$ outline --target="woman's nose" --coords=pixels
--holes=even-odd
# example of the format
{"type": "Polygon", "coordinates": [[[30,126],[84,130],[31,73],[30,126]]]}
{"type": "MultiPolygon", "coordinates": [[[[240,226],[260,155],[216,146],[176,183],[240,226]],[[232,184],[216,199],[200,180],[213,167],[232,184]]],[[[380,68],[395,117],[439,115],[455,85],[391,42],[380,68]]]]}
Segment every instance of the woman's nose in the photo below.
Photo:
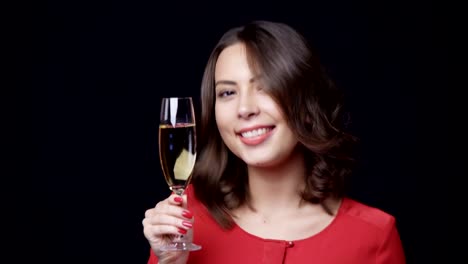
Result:
{"type": "Polygon", "coordinates": [[[245,93],[239,97],[238,112],[238,116],[239,118],[248,119],[252,117],[257,115],[259,113],[259,109],[256,101],[255,96],[249,93],[245,93]]]}

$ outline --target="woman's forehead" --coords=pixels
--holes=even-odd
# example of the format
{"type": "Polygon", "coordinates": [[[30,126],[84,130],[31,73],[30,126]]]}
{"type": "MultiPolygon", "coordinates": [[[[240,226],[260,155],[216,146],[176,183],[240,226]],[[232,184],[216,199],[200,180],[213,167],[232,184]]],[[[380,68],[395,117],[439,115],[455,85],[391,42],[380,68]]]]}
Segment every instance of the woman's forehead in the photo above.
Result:
{"type": "Polygon", "coordinates": [[[216,62],[215,71],[215,81],[225,80],[238,81],[248,81],[254,77],[249,65],[247,57],[246,49],[244,44],[238,43],[226,48],[221,52],[216,62]]]}

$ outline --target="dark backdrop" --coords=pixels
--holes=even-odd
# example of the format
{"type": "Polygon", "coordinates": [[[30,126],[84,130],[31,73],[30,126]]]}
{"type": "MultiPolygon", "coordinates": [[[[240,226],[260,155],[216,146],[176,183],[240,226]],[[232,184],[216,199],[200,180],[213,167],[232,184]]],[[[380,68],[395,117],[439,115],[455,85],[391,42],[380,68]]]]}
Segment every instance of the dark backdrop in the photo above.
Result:
{"type": "Polygon", "coordinates": [[[334,0],[299,4],[288,1],[280,4],[269,4],[230,2],[208,5],[174,2],[167,4],[150,1],[51,1],[30,11],[34,16],[30,40],[35,60],[30,70],[33,93],[31,98],[33,149],[32,175],[35,192],[47,196],[40,210],[42,235],[39,243],[45,246],[46,263],[145,263],[150,252],[142,232],[143,212],[170,194],[160,171],[157,149],[157,130],[160,98],[164,96],[193,96],[198,104],[199,88],[204,67],[211,49],[225,30],[251,20],[264,19],[288,23],[302,32],[319,52],[323,63],[347,96],[347,106],[352,118],[351,129],[361,140],[361,163],[354,174],[349,194],[365,203],[378,207],[396,216],[398,225],[409,263],[449,263],[452,256],[447,228],[448,184],[455,171],[451,171],[447,114],[449,96],[447,91],[446,42],[441,10],[424,1],[366,3],[334,0]]]}

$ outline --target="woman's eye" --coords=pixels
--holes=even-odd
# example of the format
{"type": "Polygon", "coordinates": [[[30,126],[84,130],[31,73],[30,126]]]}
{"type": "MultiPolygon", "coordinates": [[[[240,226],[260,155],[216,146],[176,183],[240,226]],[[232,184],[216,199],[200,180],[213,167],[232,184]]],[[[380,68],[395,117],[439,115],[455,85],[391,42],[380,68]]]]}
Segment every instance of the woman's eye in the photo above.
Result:
{"type": "Polygon", "coordinates": [[[221,91],[218,93],[218,97],[225,97],[235,94],[235,91],[229,90],[223,90],[225,91],[221,91]]]}

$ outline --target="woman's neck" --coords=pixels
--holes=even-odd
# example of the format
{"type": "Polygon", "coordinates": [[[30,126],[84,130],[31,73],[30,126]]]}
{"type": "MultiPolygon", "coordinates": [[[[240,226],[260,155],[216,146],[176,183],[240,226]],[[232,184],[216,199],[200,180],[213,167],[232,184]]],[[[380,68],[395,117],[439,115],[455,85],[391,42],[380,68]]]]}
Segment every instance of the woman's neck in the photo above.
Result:
{"type": "Polygon", "coordinates": [[[250,205],[255,211],[268,214],[272,213],[279,210],[288,209],[297,209],[301,203],[301,192],[304,187],[305,175],[305,166],[303,156],[299,153],[295,153],[292,157],[285,162],[273,167],[259,167],[249,166],[248,169],[250,205]]]}

